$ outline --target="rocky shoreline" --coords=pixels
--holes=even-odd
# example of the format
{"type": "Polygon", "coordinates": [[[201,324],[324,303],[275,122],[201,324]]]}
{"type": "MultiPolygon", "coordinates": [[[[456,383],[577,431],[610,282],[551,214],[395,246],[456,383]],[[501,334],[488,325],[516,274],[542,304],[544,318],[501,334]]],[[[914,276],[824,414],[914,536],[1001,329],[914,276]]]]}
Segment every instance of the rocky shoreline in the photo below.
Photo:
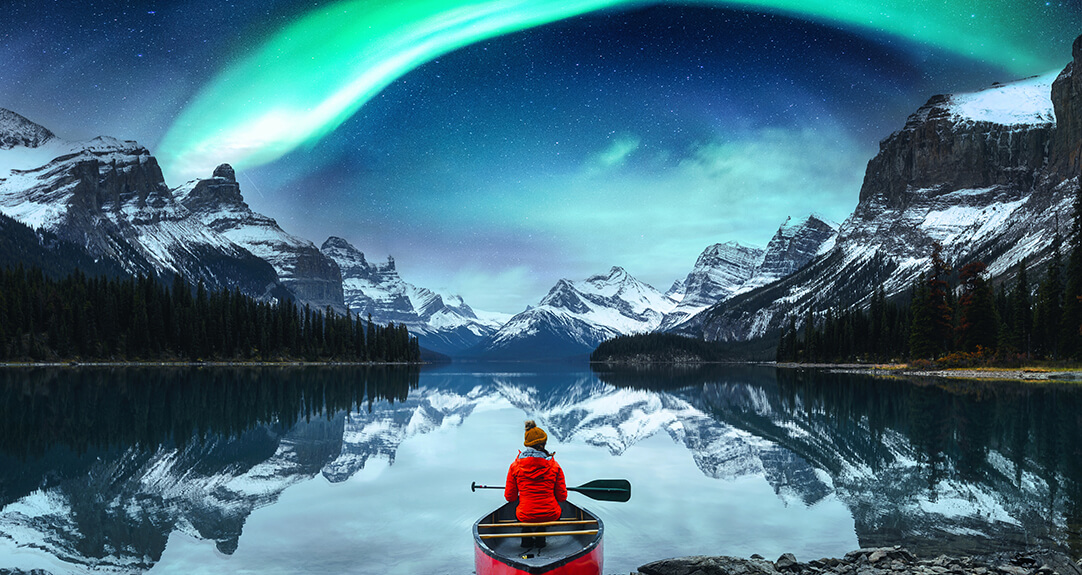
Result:
{"type": "Polygon", "coordinates": [[[903,547],[896,547],[862,549],[848,553],[843,559],[825,558],[802,563],[788,552],[772,562],[756,554],[747,559],[724,556],[695,556],[666,559],[641,566],[632,575],[891,575],[901,574],[924,575],[1082,575],[1080,564],[1063,553],[1054,551],[1042,551],[994,554],[981,557],[951,557],[943,555],[933,559],[919,559],[903,547]]]}

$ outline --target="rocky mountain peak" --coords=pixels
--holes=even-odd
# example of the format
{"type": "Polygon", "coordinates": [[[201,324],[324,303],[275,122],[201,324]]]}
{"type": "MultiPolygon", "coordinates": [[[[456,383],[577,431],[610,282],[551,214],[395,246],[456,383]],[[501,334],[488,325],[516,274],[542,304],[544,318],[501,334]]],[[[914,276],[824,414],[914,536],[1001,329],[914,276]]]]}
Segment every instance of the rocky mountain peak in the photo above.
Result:
{"type": "Polygon", "coordinates": [[[174,197],[191,211],[198,213],[210,213],[226,210],[242,212],[246,213],[250,211],[249,206],[245,202],[233,170],[228,164],[222,164],[216,168],[210,178],[193,180],[186,183],[173,190],[174,197]]]}
{"type": "Polygon", "coordinates": [[[345,305],[360,317],[370,316],[378,323],[394,322],[408,327],[411,333],[418,337],[423,348],[450,355],[459,354],[496,329],[495,320],[481,317],[457,295],[445,298],[434,291],[405,282],[397,273],[394,257],[388,256],[386,263],[368,263],[363,253],[343,238],[331,236],[322,245],[319,252],[336,262],[341,271],[345,305]]]}
{"type": "Polygon", "coordinates": [[[253,211],[244,200],[233,169],[229,164],[222,164],[215,169],[210,178],[190,181],[173,190],[173,196],[208,228],[223,235],[273,266],[283,284],[301,304],[308,304],[314,309],[323,309],[329,306],[340,314],[345,312],[341,269],[334,260],[326,256],[310,241],[285,232],[273,218],[253,211]]]}
{"type": "Polygon", "coordinates": [[[10,110],[0,108],[0,150],[10,149],[17,146],[32,148],[38,147],[47,141],[55,138],[54,134],[47,129],[10,110]]]}
{"type": "MultiPolygon", "coordinates": [[[[574,287],[573,283],[565,279],[560,279],[557,283],[541,301],[540,305],[568,311],[569,313],[583,314],[589,312],[589,306],[584,302],[582,298],[574,287]]],[[[600,278],[603,276],[593,276],[593,278],[600,278]]]]}
{"type": "Polygon", "coordinates": [[[357,251],[355,247],[342,237],[331,236],[322,244],[321,249],[331,249],[352,250],[357,251]]]}
{"type": "Polygon", "coordinates": [[[804,267],[817,255],[833,247],[837,234],[837,226],[815,215],[810,215],[796,222],[790,216],[781,224],[766,249],[744,246],[734,241],[715,244],[705,249],[697,260],[695,266],[683,282],[675,284],[668,295],[680,303],[665,318],[658,330],[665,331],[677,331],[685,329],[694,316],[707,308],[737,295],[778,280],[804,267]]]}
{"type": "Polygon", "coordinates": [[[365,254],[356,248],[344,238],[336,236],[330,236],[319,249],[322,251],[332,250],[336,250],[351,254],[358,254],[363,261],[365,258],[365,254]]]}
{"type": "Polygon", "coordinates": [[[685,286],[683,281],[675,279],[672,285],[665,293],[666,296],[678,301],[683,298],[685,291],[685,286]]]}
{"type": "Polygon", "coordinates": [[[607,284],[619,284],[629,281],[630,275],[621,267],[617,266],[613,266],[607,274],[600,274],[591,276],[585,280],[587,283],[596,284],[606,283],[607,284]]]}
{"type": "Polygon", "coordinates": [[[770,241],[756,274],[740,291],[741,292],[775,281],[794,273],[805,266],[818,254],[833,247],[838,232],[836,224],[829,223],[813,214],[798,222],[793,223],[792,218],[787,218],[770,241]]]}
{"type": "Polygon", "coordinates": [[[375,270],[366,260],[364,254],[343,238],[331,236],[320,247],[321,253],[337,262],[341,270],[344,280],[349,277],[370,278],[375,270]]]}
{"type": "Polygon", "coordinates": [[[230,182],[236,182],[235,171],[229,163],[223,163],[216,167],[212,174],[213,178],[219,178],[224,179],[230,182]]]}
{"type": "Polygon", "coordinates": [[[756,265],[764,253],[762,248],[751,246],[745,246],[735,241],[729,241],[722,243],[717,243],[705,249],[697,259],[695,266],[698,269],[717,266],[721,263],[730,263],[745,267],[749,264],[752,266],[756,265]]]}

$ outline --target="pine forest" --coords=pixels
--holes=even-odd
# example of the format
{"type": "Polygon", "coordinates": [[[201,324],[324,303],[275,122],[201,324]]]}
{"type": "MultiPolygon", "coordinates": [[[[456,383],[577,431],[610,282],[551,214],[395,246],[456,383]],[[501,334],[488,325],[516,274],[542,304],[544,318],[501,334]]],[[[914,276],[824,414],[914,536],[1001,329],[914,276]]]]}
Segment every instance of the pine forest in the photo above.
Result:
{"type": "Polygon", "coordinates": [[[347,313],[298,307],[295,303],[258,301],[235,290],[209,291],[201,283],[193,287],[178,276],[169,288],[150,276],[121,278],[89,277],[76,271],[57,281],[36,268],[18,266],[0,271],[0,361],[268,361],[420,362],[420,350],[417,339],[411,336],[404,325],[378,325],[347,313]]]}

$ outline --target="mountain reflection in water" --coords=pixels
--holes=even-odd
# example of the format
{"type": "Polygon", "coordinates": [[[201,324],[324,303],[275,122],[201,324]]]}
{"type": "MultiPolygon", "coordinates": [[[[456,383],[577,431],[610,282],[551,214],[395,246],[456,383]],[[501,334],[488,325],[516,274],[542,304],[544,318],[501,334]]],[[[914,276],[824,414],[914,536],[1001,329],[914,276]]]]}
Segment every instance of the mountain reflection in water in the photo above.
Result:
{"type": "Polygon", "coordinates": [[[464,492],[470,478],[496,484],[517,447],[524,416],[536,419],[548,432],[572,485],[596,478],[622,476],[632,479],[635,494],[628,504],[588,502],[607,520],[606,572],[632,571],[640,562],[680,554],[797,553],[802,560],[843,553],[855,547],[901,544],[926,555],[1049,546],[1081,556],[1082,391],[1066,386],[966,382],[925,384],[819,372],[731,366],[696,369],[591,371],[559,366],[465,364],[430,369],[337,367],[8,369],[0,371],[0,568],[39,568],[58,572],[224,572],[274,557],[283,573],[291,560],[309,572],[470,572],[473,566],[467,526],[500,499],[464,492]],[[273,537],[306,507],[319,519],[294,536],[339,542],[305,552],[273,537]],[[407,520],[426,521],[434,535],[425,541],[407,520]],[[389,550],[419,536],[421,549],[389,550]],[[204,553],[200,542],[212,542],[218,555],[204,553]]]}

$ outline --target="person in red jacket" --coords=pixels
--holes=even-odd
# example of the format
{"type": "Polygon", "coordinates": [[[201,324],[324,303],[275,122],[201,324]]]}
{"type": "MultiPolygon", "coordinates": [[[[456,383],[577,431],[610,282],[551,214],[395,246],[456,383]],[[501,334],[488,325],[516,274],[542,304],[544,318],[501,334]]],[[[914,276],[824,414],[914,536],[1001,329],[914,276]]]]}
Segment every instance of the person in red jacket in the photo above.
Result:
{"type": "MultiPolygon", "coordinates": [[[[567,492],[563,470],[553,458],[554,454],[546,451],[547,434],[532,421],[528,419],[525,423],[525,450],[521,451],[509,469],[505,486],[505,500],[510,501],[518,501],[516,515],[519,521],[532,523],[559,520],[561,513],[560,502],[567,500],[567,492]]],[[[545,537],[523,537],[522,547],[545,547],[545,537]]]]}

